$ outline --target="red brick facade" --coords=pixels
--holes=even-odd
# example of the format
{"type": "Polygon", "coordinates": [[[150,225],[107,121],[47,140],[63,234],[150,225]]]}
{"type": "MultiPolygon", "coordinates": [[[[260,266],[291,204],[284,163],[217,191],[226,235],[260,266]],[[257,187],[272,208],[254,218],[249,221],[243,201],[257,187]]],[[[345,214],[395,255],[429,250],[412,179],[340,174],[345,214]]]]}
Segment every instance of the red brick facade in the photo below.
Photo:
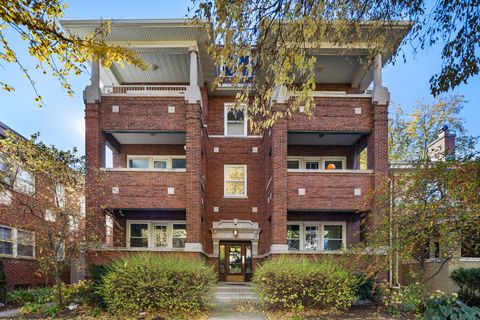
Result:
{"type": "MultiPolygon", "coordinates": [[[[360,217],[356,212],[365,209],[366,196],[379,178],[387,174],[387,106],[372,105],[371,96],[361,97],[357,94],[334,97],[319,97],[315,99],[317,106],[312,117],[297,113],[291,119],[281,119],[269,130],[260,135],[250,134],[246,137],[224,137],[224,103],[233,101],[233,97],[209,97],[204,89],[202,105],[188,103],[176,98],[150,97],[104,97],[99,104],[86,104],[86,154],[91,171],[105,166],[104,151],[108,133],[116,130],[133,132],[153,130],[183,132],[185,136],[185,144],[123,144],[113,155],[113,169],[103,172],[107,179],[106,192],[112,194],[104,202],[109,208],[120,210],[157,210],[152,220],[166,220],[163,211],[169,209],[184,210],[187,229],[186,252],[207,256],[210,261],[218,261],[213,222],[243,220],[258,223],[259,234],[257,254],[253,257],[256,262],[271,254],[276,245],[287,246],[287,223],[293,219],[300,221],[345,221],[347,228],[347,244],[359,241],[360,217]],[[127,171],[126,155],[186,155],[186,172],[127,171]],[[311,172],[287,170],[287,156],[346,156],[346,172],[311,172]],[[247,166],[247,198],[233,199],[224,197],[224,165],[239,164],[247,166]],[[289,143],[289,134],[313,133],[317,134],[358,135],[355,143],[299,145],[289,143]],[[368,151],[368,170],[360,171],[357,162],[359,147],[365,145],[368,151]],[[168,106],[175,106],[175,113],[167,113],[168,106]],[[167,194],[168,187],[176,189],[174,194],[167,194]],[[114,105],[119,105],[119,112],[111,112],[114,105]],[[115,194],[110,191],[113,186],[118,188],[115,194]],[[303,188],[304,194],[300,195],[298,190],[303,188]]],[[[89,263],[104,262],[120,255],[120,250],[108,251],[102,250],[88,253],[89,263]]],[[[126,218],[118,218],[113,232],[116,246],[125,246],[126,218]]],[[[99,215],[87,216],[90,223],[103,223],[99,215]]],[[[98,212],[99,203],[91,203],[87,196],[87,206],[98,212]]],[[[133,214],[126,219],[145,220],[133,214]]],[[[90,191],[95,190],[94,184],[90,184],[90,191]]],[[[280,103],[274,108],[285,108],[280,103]]]]}

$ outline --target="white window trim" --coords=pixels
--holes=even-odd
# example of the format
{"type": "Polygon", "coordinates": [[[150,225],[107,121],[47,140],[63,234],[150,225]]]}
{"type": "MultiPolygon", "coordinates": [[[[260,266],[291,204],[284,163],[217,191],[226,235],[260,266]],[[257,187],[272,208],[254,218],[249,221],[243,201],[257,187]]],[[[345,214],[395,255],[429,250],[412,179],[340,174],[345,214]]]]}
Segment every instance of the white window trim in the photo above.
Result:
{"type": "Polygon", "coordinates": [[[327,170],[330,171],[341,171],[346,170],[365,171],[367,170],[346,169],[346,165],[347,157],[345,156],[322,156],[318,157],[308,156],[303,157],[295,156],[287,157],[287,161],[294,160],[299,162],[299,169],[287,169],[290,170],[297,170],[316,171],[325,171],[324,166],[325,161],[342,161],[343,169],[327,170]],[[317,170],[313,169],[306,169],[306,162],[318,162],[319,167],[317,170]]]}
{"type": "Polygon", "coordinates": [[[248,121],[248,112],[247,114],[248,109],[246,105],[242,105],[240,108],[244,109],[244,127],[243,134],[239,135],[236,135],[228,134],[228,111],[230,108],[234,108],[235,104],[233,103],[225,103],[224,106],[224,136],[231,137],[244,137],[248,136],[248,125],[247,127],[248,121]]]}
{"type": "Polygon", "coordinates": [[[167,156],[159,155],[127,155],[127,169],[135,171],[149,170],[160,171],[174,171],[185,172],[187,168],[182,168],[172,169],[173,159],[186,159],[186,155],[165,155],[167,156]],[[130,168],[130,160],[134,160],[136,159],[144,159],[148,160],[148,168],[130,168]],[[160,160],[167,160],[167,168],[154,168],[154,162],[160,160]]]}
{"type": "Polygon", "coordinates": [[[0,257],[9,257],[25,259],[35,259],[36,257],[36,243],[35,232],[23,229],[14,228],[6,225],[0,225],[0,227],[7,228],[13,231],[11,232],[12,236],[11,241],[5,241],[7,242],[11,242],[12,244],[12,254],[0,254],[0,257]],[[26,232],[31,233],[33,237],[32,236],[33,244],[32,242],[33,250],[33,256],[27,256],[19,255],[18,252],[18,230],[26,232]]]}
{"type": "Polygon", "coordinates": [[[287,158],[287,170],[288,168],[288,161],[298,161],[298,169],[288,169],[291,170],[295,170],[302,169],[303,167],[302,162],[302,158],[287,158]]]}
{"type": "Polygon", "coordinates": [[[299,225],[300,235],[300,246],[299,250],[295,250],[289,249],[289,252],[302,252],[300,251],[309,252],[338,252],[344,250],[347,250],[347,223],[344,221],[289,221],[286,225],[299,225]],[[324,227],[329,225],[342,225],[342,243],[343,249],[341,250],[325,250],[324,245],[324,227]],[[318,242],[319,240],[319,245],[317,250],[305,250],[305,226],[317,226],[319,233],[318,242]]]}
{"type": "Polygon", "coordinates": [[[170,250],[176,250],[183,251],[185,248],[173,248],[173,224],[186,224],[186,220],[127,220],[126,245],[126,247],[130,248],[139,249],[150,249],[163,250],[161,249],[170,250]],[[131,224],[147,224],[148,236],[148,247],[131,247],[130,244],[131,224]],[[154,225],[167,225],[167,247],[155,247],[155,242],[154,225]]]}
{"type": "MultiPolygon", "coordinates": [[[[247,165],[235,164],[225,164],[224,167],[224,198],[248,198],[248,193],[247,189],[248,183],[247,173],[248,173],[247,165]],[[227,169],[233,167],[242,167],[244,168],[245,178],[244,176],[245,193],[243,194],[231,195],[233,194],[227,194],[227,182],[226,178],[227,176],[227,169]]],[[[239,180],[234,180],[237,181],[241,181],[239,180]]]]}

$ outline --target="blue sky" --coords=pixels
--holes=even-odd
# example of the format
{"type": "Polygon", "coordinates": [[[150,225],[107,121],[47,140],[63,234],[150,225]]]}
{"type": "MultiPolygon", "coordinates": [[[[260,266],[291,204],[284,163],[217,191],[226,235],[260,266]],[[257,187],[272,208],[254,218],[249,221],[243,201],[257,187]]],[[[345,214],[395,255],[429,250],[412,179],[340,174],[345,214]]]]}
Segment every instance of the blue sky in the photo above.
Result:
{"type": "MultiPolygon", "coordinates": [[[[42,140],[49,144],[54,144],[58,147],[66,149],[76,146],[82,154],[84,150],[84,128],[82,92],[84,87],[89,83],[89,75],[71,77],[70,81],[75,92],[74,97],[69,97],[54,78],[33,72],[39,92],[44,98],[45,106],[40,109],[34,101],[35,95],[28,81],[22,75],[17,66],[3,63],[0,66],[0,79],[14,86],[16,90],[12,94],[0,90],[0,120],[25,136],[35,132],[40,132],[42,140]]],[[[432,48],[414,56],[411,49],[407,45],[404,49],[407,60],[405,64],[400,56],[394,64],[390,64],[384,69],[383,82],[390,89],[392,102],[400,104],[408,110],[412,107],[416,100],[422,98],[431,99],[428,82],[431,76],[439,71],[441,64],[439,48],[432,48]]],[[[180,18],[186,15],[190,0],[137,0],[133,2],[116,0],[105,0],[99,1],[84,0],[80,1],[66,1],[69,7],[65,11],[65,19],[128,18],[180,18]]],[[[470,79],[469,84],[460,86],[453,93],[464,95],[468,102],[463,109],[463,116],[466,120],[466,126],[472,135],[480,135],[480,127],[477,122],[480,118],[480,75],[470,79]]],[[[27,68],[31,70],[35,67],[34,61],[26,54],[23,44],[19,41],[14,43],[14,47],[22,52],[20,57],[27,68]]]]}

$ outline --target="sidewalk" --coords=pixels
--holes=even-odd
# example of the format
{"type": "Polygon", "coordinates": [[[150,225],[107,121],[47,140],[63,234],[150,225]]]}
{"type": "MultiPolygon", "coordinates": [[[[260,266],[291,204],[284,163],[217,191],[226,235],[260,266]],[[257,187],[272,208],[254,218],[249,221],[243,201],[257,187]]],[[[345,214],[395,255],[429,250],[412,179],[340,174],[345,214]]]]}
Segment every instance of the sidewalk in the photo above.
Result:
{"type": "Polygon", "coordinates": [[[215,295],[215,305],[210,315],[209,319],[214,320],[265,320],[267,319],[262,313],[242,312],[235,310],[234,302],[245,301],[258,301],[258,297],[249,284],[230,284],[220,283],[217,288],[215,295]]]}

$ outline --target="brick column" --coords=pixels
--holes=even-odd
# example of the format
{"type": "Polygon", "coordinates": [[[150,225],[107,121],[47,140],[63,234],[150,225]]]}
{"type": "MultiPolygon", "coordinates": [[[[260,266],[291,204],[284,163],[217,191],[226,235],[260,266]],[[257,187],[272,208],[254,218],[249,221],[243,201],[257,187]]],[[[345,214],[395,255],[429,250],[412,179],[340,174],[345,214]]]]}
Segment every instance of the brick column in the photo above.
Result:
{"type": "MultiPolygon", "coordinates": [[[[272,128],[271,140],[272,160],[272,207],[271,226],[272,240],[271,253],[288,251],[286,236],[287,230],[287,148],[288,144],[287,139],[287,119],[279,119],[272,128]]],[[[283,105],[276,105],[277,108],[281,108],[283,105]]]]}
{"type": "Polygon", "coordinates": [[[86,235],[87,241],[90,240],[105,242],[105,222],[104,215],[101,211],[100,197],[101,193],[98,191],[104,189],[99,176],[99,168],[105,166],[105,139],[100,128],[99,113],[100,103],[88,103],[87,101],[85,112],[85,148],[87,168],[86,187],[86,235]]]}
{"type": "MultiPolygon", "coordinates": [[[[374,170],[373,187],[377,190],[385,184],[385,180],[388,176],[388,105],[379,104],[373,103],[373,126],[372,131],[368,138],[368,168],[374,170]]],[[[375,217],[368,217],[367,223],[370,228],[375,224],[375,217]]]]}
{"type": "Polygon", "coordinates": [[[186,214],[187,236],[187,241],[185,249],[189,251],[196,251],[200,252],[203,250],[201,242],[202,236],[201,230],[202,206],[201,201],[202,197],[201,184],[201,164],[202,166],[201,157],[202,138],[201,133],[201,108],[199,103],[190,103],[186,105],[186,157],[187,161],[186,168],[187,179],[186,180],[186,214]]]}

